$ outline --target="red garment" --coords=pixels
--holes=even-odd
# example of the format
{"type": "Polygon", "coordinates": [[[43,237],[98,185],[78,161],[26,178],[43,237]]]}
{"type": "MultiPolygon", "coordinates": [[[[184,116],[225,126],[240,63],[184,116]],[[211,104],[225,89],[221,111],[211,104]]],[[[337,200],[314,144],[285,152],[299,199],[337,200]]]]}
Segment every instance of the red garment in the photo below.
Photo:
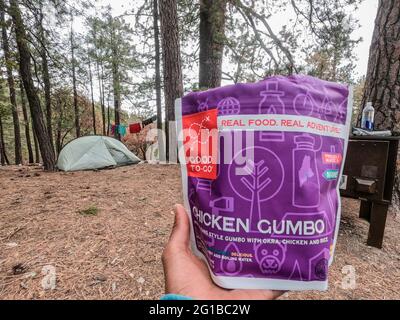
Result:
{"type": "Polygon", "coordinates": [[[129,131],[131,134],[134,133],[139,133],[141,131],[142,127],[141,128],[141,123],[133,123],[135,124],[130,124],[129,127],[129,131]]]}

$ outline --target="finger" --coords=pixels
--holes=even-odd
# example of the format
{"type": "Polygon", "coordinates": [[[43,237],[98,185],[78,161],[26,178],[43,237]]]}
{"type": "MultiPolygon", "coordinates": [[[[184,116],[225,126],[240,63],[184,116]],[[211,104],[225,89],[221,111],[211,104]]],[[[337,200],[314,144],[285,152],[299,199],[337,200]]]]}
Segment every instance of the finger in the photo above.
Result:
{"type": "Polygon", "coordinates": [[[284,291],[272,290],[273,291],[269,291],[271,292],[269,293],[272,298],[272,299],[276,299],[283,295],[283,294],[288,291],[284,291]]]}
{"type": "Polygon", "coordinates": [[[176,248],[187,248],[189,245],[189,236],[190,230],[189,219],[185,209],[182,205],[175,205],[174,209],[175,215],[174,225],[171,233],[170,240],[169,244],[174,246],[176,248]]]}

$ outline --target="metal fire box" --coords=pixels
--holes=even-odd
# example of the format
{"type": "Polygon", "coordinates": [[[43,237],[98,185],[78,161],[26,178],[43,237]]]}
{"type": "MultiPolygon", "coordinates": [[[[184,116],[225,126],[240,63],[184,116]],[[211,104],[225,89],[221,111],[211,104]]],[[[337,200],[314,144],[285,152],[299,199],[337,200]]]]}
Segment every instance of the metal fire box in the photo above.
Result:
{"type": "Polygon", "coordinates": [[[370,224],[367,244],[381,249],[382,245],[388,208],[391,203],[395,177],[397,156],[399,141],[400,137],[356,136],[351,136],[349,142],[344,170],[341,182],[341,196],[346,197],[353,198],[361,200],[359,216],[363,219],[367,220],[370,224]]]}

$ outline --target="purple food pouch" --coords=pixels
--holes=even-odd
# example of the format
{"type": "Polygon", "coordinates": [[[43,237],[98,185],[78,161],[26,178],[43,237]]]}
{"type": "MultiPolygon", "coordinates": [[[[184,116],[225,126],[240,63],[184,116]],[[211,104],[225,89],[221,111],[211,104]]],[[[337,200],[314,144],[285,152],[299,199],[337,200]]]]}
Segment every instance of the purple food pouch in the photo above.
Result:
{"type": "Polygon", "coordinates": [[[255,83],[231,85],[202,92],[193,92],[176,101],[176,111],[179,154],[182,171],[184,203],[191,222],[191,242],[193,252],[207,263],[213,280],[219,286],[230,289],[317,290],[328,290],[328,268],[332,261],[337,237],[340,218],[340,206],[339,184],[347,148],[352,112],[352,91],[350,87],[302,75],[295,75],[290,77],[277,76],[255,83]]]}

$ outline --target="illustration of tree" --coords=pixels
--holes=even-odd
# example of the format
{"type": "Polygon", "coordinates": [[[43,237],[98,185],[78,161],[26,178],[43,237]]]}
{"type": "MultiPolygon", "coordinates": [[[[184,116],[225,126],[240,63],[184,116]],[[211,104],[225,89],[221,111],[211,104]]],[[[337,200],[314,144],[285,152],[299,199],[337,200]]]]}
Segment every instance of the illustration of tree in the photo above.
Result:
{"type": "Polygon", "coordinates": [[[248,176],[240,178],[240,181],[248,188],[252,195],[251,206],[250,224],[253,229],[253,221],[258,221],[261,219],[261,215],[260,200],[262,200],[260,197],[261,192],[273,181],[269,178],[266,178],[266,175],[269,169],[264,160],[262,160],[256,163],[252,160],[248,160],[245,168],[244,169],[248,176]]]}

